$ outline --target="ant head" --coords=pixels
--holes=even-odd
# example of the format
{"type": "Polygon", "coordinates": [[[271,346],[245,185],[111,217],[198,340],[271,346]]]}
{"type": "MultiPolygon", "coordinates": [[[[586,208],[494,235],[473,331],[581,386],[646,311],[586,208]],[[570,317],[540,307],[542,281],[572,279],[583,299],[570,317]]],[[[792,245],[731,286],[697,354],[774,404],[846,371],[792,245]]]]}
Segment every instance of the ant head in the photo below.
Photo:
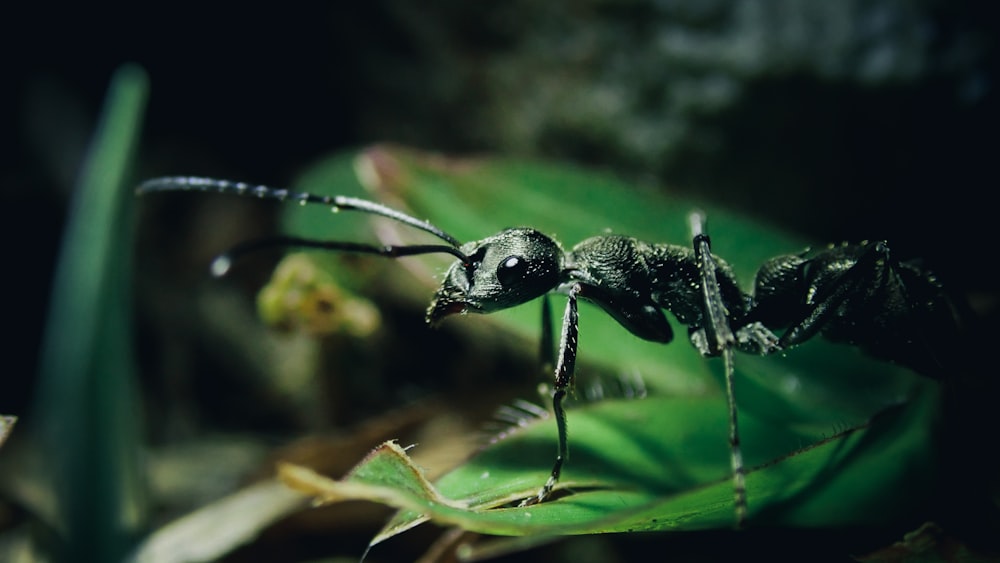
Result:
{"type": "Polygon", "coordinates": [[[464,261],[457,261],[450,267],[427,312],[427,322],[434,325],[448,315],[459,313],[488,313],[516,306],[541,296],[559,286],[564,252],[553,239],[535,230],[526,228],[512,228],[482,240],[465,244],[459,250],[469,258],[464,261]]]}

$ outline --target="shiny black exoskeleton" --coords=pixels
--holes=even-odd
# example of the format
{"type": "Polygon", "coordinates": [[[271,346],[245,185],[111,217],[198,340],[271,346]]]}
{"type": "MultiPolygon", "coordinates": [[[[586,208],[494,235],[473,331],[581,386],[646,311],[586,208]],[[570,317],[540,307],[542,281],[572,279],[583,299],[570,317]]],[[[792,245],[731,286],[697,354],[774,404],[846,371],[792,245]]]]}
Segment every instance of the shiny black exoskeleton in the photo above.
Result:
{"type": "Polygon", "coordinates": [[[779,342],[779,348],[787,348],[806,341],[819,333],[830,341],[854,344],[872,356],[902,364],[926,376],[940,379],[947,375],[948,361],[940,356],[942,350],[956,351],[957,345],[957,311],[934,275],[915,264],[894,260],[885,240],[852,245],[846,244],[810,252],[771,259],[762,266],[756,275],[753,319],[774,330],[785,329],[779,342]]]}
{"type": "MultiPolygon", "coordinates": [[[[463,245],[459,250],[469,256],[469,263],[455,262],[448,271],[428,310],[427,321],[433,324],[453,313],[488,313],[518,305],[552,292],[569,293],[576,287],[576,296],[597,304],[633,334],[645,340],[667,343],[673,340],[673,331],[664,313],[668,311],[691,331],[692,342],[705,355],[718,355],[705,340],[705,318],[701,285],[702,279],[695,251],[691,248],[668,244],[650,244],[628,236],[606,235],[589,238],[566,252],[552,239],[532,228],[508,229],[486,239],[463,245]]],[[[749,321],[754,299],[741,291],[727,265],[715,257],[718,287],[732,327],[739,333],[737,348],[750,353],[766,354],[776,350],[777,339],[758,323],[749,321]]]]}
{"type": "MultiPolygon", "coordinates": [[[[712,254],[702,215],[691,214],[692,246],[651,243],[620,235],[601,235],[584,240],[567,252],[548,235],[529,228],[512,228],[478,241],[463,244],[434,225],[373,202],[349,197],[321,196],[205,178],[171,177],[145,181],[138,192],[189,190],[228,192],[277,200],[319,204],[386,217],[434,235],[448,244],[388,246],[282,237],[247,243],[218,258],[213,268],[218,275],[227,269],[232,257],[265,246],[298,246],[396,257],[443,252],[456,257],[426,314],[432,325],[451,315],[461,313],[488,313],[513,307],[555,292],[568,295],[556,357],[549,359],[555,370],[553,409],[558,428],[558,456],[546,484],[523,504],[542,502],[557,484],[568,450],[566,420],[563,401],[573,382],[578,342],[577,299],[594,302],[638,338],[668,344],[674,335],[665,310],[688,329],[689,340],[703,356],[725,356],[730,426],[730,448],[737,522],[741,524],[746,512],[746,496],[733,387],[732,350],[764,355],[792,347],[820,334],[829,339],[854,344],[876,356],[903,363],[930,377],[942,376],[941,362],[930,343],[956,326],[948,302],[935,278],[915,265],[894,261],[885,242],[845,245],[771,259],[758,270],[753,292],[743,292],[727,264],[712,254]]],[[[546,299],[543,318],[543,341],[552,342],[552,328],[546,299]]]]}

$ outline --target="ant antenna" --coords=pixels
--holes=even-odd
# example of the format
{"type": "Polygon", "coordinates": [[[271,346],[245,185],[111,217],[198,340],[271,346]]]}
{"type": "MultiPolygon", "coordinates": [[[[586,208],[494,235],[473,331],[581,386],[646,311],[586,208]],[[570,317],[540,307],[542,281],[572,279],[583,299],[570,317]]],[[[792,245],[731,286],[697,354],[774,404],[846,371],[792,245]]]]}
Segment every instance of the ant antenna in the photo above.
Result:
{"type": "Polygon", "coordinates": [[[211,271],[214,277],[221,277],[227,273],[233,263],[238,257],[269,247],[288,247],[309,248],[369,254],[392,258],[435,253],[447,253],[457,257],[464,263],[468,263],[468,257],[454,247],[445,245],[407,245],[403,246],[391,245],[380,246],[346,241],[326,241],[284,236],[276,236],[238,244],[214,259],[211,266],[211,271]]]}
{"type": "Polygon", "coordinates": [[[156,178],[144,182],[135,190],[138,195],[153,192],[195,190],[205,192],[226,193],[282,201],[292,201],[301,205],[316,204],[330,206],[335,213],[341,210],[358,211],[388,218],[433,235],[449,244],[445,245],[424,244],[420,245],[386,245],[382,246],[344,241],[323,241],[296,237],[280,236],[242,243],[220,255],[213,261],[211,269],[213,276],[220,277],[228,271],[236,257],[268,247],[300,247],[370,254],[392,258],[435,253],[448,253],[467,264],[471,261],[460,249],[461,243],[455,238],[427,221],[422,221],[392,208],[367,200],[343,196],[326,196],[231,181],[200,177],[175,176],[156,178]]]}

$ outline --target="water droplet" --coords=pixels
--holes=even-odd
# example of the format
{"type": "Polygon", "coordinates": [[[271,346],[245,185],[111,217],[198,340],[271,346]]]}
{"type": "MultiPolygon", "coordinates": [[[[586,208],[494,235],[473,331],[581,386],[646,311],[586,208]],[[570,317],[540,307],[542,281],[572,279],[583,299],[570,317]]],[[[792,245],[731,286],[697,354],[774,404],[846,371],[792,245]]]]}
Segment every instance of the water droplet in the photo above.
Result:
{"type": "Polygon", "coordinates": [[[231,259],[226,255],[221,255],[214,259],[211,265],[211,272],[214,277],[222,277],[228,272],[231,267],[232,263],[231,259]]]}

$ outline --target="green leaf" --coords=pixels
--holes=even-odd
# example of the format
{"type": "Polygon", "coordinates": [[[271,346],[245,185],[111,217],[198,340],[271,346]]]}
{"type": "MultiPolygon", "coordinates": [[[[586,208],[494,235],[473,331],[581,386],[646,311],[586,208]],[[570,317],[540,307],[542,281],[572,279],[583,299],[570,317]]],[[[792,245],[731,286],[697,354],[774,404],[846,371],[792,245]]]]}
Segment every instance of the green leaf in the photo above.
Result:
{"type": "MultiPolygon", "coordinates": [[[[291,486],[330,502],[357,499],[375,500],[403,510],[372,543],[377,543],[429,519],[483,533],[499,535],[557,535],[639,531],[689,530],[730,527],[733,523],[733,497],[724,442],[727,432],[724,405],[713,399],[651,397],[640,401],[608,400],[572,411],[571,417],[575,431],[570,462],[557,489],[570,494],[531,507],[503,508],[511,502],[534,494],[549,469],[547,461],[555,447],[552,420],[534,421],[488,448],[432,486],[399,446],[389,442],[379,447],[341,481],[333,481],[299,467],[285,466],[281,475],[291,486]]],[[[750,468],[747,477],[752,523],[759,525],[829,526],[883,523],[903,513],[913,492],[930,484],[925,480],[914,481],[912,467],[927,463],[928,426],[916,422],[934,409],[934,394],[928,391],[906,406],[890,410],[872,422],[825,437],[817,430],[792,429],[746,416],[742,431],[750,468]]]]}
{"type": "MultiPolygon", "coordinates": [[[[714,253],[730,262],[745,287],[749,287],[757,267],[768,258],[801,251],[808,245],[803,241],[721,209],[635,188],[611,174],[565,165],[505,158],[454,159],[391,146],[377,146],[358,152],[339,154],[314,166],[295,183],[299,189],[328,194],[342,194],[379,200],[427,219],[463,241],[481,239],[509,226],[530,226],[557,237],[566,248],[586,238],[611,231],[651,241],[689,246],[688,215],[694,208],[707,211],[714,253]]],[[[766,402],[769,411],[775,401],[804,415],[815,419],[817,409],[827,412],[832,401],[837,412],[855,403],[859,395],[867,398],[861,414],[899,401],[909,375],[891,370],[883,377],[870,377],[871,372],[883,373],[885,364],[870,361],[854,348],[815,343],[790,352],[790,361],[780,362],[776,370],[770,368],[773,358],[737,357],[749,394],[777,394],[766,402]]],[[[615,373],[639,373],[652,390],[689,394],[719,393],[706,376],[722,372],[699,356],[687,354],[683,327],[675,324],[678,341],[666,346],[637,339],[602,311],[584,301],[580,315],[580,356],[585,365],[600,366],[615,373]]],[[[380,240],[398,236],[402,241],[426,240],[428,236],[383,219],[349,213],[332,214],[320,206],[301,208],[289,205],[285,213],[285,229],[296,234],[326,240],[372,240],[375,223],[380,240]]],[[[366,259],[392,269],[395,288],[416,286],[416,304],[424,308],[450,259],[435,256],[399,259],[388,265],[380,258],[366,259]]],[[[492,323],[522,336],[532,351],[539,336],[539,308],[531,303],[487,316],[466,316],[450,319],[446,323],[492,323]]],[[[357,272],[359,261],[343,262],[343,254],[312,253],[339,277],[357,272]]]]}
{"type": "MultiPolygon", "coordinates": [[[[684,327],[675,323],[678,342],[665,345],[638,340],[600,310],[584,305],[580,310],[580,372],[591,370],[641,374],[651,396],[635,401],[610,400],[569,411],[570,455],[559,488],[573,493],[526,508],[498,508],[535,493],[548,475],[556,450],[556,431],[551,420],[530,422],[429,487],[400,452],[388,446],[378,450],[343,482],[374,488],[370,498],[404,509],[376,542],[427,519],[495,535],[577,534],[637,530],[684,530],[731,527],[734,519],[725,398],[721,393],[722,361],[702,359],[684,339],[684,327]]],[[[825,526],[889,521],[920,500],[933,471],[931,438],[937,403],[936,385],[905,370],[866,357],[855,348],[815,340],[776,357],[736,356],[736,392],[746,466],[751,524],[825,526]]],[[[511,159],[451,159],[396,147],[373,147],[351,158],[342,154],[315,167],[298,186],[302,189],[374,198],[429,220],[462,241],[477,240],[510,226],[530,226],[555,236],[566,247],[609,230],[654,242],[691,245],[687,215],[696,208],[707,212],[714,253],[728,261],[747,288],[757,267],[769,257],[802,251],[804,242],[720,209],[635,189],[611,175],[574,167],[511,159]]],[[[288,209],[286,227],[298,234],[324,239],[371,240],[373,229],[382,240],[425,241],[428,235],[380,219],[354,216],[352,224],[311,211],[288,209]]],[[[490,323],[523,336],[533,349],[539,333],[539,310],[530,304],[484,317],[471,315],[447,321],[457,323],[490,323]]],[[[427,301],[448,261],[438,257],[400,259],[395,277],[409,272],[427,301]]],[[[340,489],[335,495],[368,494],[340,489]]]]}

